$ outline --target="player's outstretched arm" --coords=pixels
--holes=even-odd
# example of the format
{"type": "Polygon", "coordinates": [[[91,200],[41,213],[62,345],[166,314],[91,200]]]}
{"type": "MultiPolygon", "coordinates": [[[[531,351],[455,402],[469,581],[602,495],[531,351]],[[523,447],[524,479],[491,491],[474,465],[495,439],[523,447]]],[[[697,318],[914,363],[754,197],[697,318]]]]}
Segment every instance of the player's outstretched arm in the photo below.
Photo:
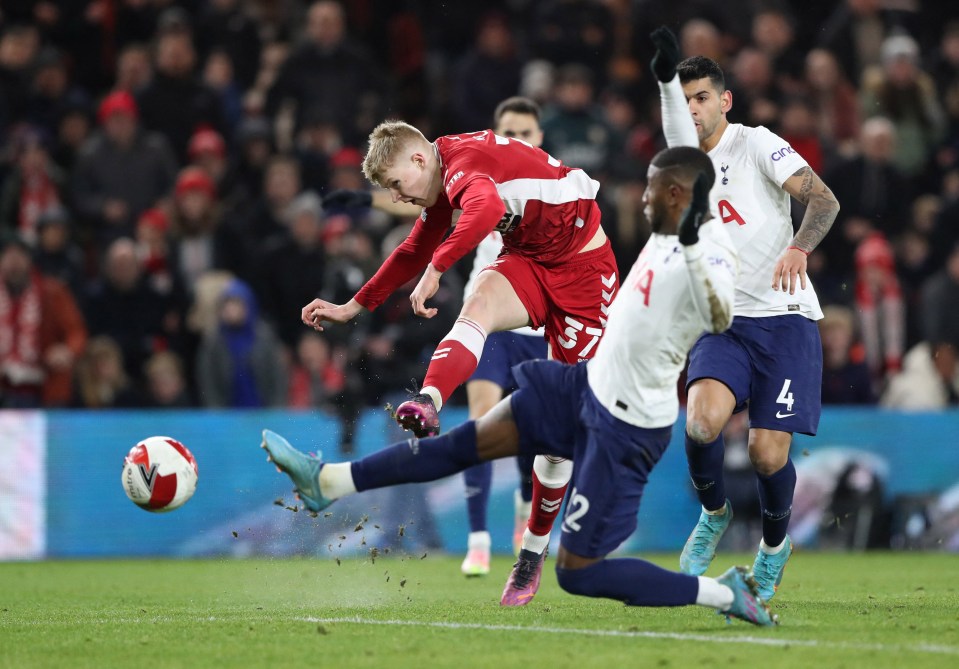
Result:
{"type": "Polygon", "coordinates": [[[809,166],[804,166],[787,179],[782,188],[806,207],[802,222],[791,244],[777,264],[772,277],[772,286],[774,290],[788,290],[790,294],[794,294],[798,284],[803,289],[807,288],[806,273],[807,257],[819,244],[831,228],[839,211],[840,206],[833,193],[809,166]]]}
{"type": "Polygon", "coordinates": [[[661,26],[651,33],[651,38],[657,49],[650,66],[659,83],[663,128],[668,147],[683,146],[699,147],[699,140],[679,78],[676,72],[676,67],[680,59],[680,47],[674,34],[666,26],[661,26]]]}

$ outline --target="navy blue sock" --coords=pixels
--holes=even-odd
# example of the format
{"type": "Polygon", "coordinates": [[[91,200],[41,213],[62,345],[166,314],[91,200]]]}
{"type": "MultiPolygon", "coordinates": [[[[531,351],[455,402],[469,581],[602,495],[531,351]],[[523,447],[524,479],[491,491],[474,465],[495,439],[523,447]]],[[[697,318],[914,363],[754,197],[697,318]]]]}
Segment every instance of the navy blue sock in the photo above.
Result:
{"type": "Polygon", "coordinates": [[[705,509],[712,511],[721,509],[725,505],[726,497],[723,477],[724,443],[722,432],[717,439],[707,444],[701,444],[692,440],[687,434],[685,441],[689,473],[700,502],[705,509]]]}
{"type": "Polygon", "coordinates": [[[768,546],[773,547],[778,546],[784,539],[787,533],[797,476],[793,461],[789,458],[785,466],[770,476],[763,476],[757,473],[757,484],[762,512],[763,539],[768,546]]]}
{"type": "Polygon", "coordinates": [[[492,462],[485,462],[471,467],[463,472],[464,484],[469,523],[471,532],[487,531],[487,512],[492,480],[492,462]]]}
{"type": "Polygon", "coordinates": [[[697,577],[666,570],[642,559],[632,558],[603,559],[584,569],[556,569],[558,582],[564,590],[573,594],[591,597],[601,597],[622,601],[631,606],[678,606],[695,604],[699,588],[697,577]]]}
{"type": "Polygon", "coordinates": [[[405,483],[433,481],[462,471],[480,462],[477,452],[477,442],[475,421],[468,421],[437,437],[418,439],[414,438],[391,445],[380,451],[352,463],[351,472],[357,492],[405,483]]]}
{"type": "Polygon", "coordinates": [[[535,456],[531,455],[518,455],[516,459],[519,474],[520,484],[520,494],[524,502],[531,502],[533,494],[533,481],[532,476],[533,464],[535,456]]]}

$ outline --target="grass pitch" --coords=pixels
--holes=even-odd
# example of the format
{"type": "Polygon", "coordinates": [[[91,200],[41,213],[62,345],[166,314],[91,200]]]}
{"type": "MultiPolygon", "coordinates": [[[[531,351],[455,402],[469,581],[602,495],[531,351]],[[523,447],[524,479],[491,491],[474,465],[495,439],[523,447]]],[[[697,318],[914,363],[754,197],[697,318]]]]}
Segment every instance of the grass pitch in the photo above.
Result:
{"type": "MultiPolygon", "coordinates": [[[[702,608],[630,609],[616,602],[575,598],[560,591],[549,569],[537,598],[524,609],[501,609],[497,601],[511,563],[507,557],[494,559],[492,576],[468,580],[459,574],[459,557],[414,556],[341,560],[80,561],[0,564],[0,664],[1,668],[215,667],[326,668],[541,667],[545,669],[608,667],[838,667],[959,667],[959,561],[955,555],[902,553],[826,554],[799,552],[791,560],[782,589],[772,604],[782,621],[777,629],[761,629],[736,621],[728,626],[722,617],[702,608]]],[[[749,563],[751,556],[719,555],[718,564],[749,563]]],[[[658,564],[674,569],[676,555],[656,557],[658,564]]]]}

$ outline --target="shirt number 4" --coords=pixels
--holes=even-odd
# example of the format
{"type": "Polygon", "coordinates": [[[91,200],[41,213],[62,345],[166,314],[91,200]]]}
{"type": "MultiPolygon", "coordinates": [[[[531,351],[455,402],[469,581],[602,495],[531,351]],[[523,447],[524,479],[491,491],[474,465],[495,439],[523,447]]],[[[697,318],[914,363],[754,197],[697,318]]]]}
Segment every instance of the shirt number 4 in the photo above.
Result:
{"type": "Polygon", "coordinates": [[[796,415],[793,411],[794,398],[793,393],[789,391],[791,383],[791,379],[785,378],[783,386],[776,401],[777,404],[781,404],[785,406],[786,414],[779,410],[777,410],[776,417],[780,419],[796,415]]]}

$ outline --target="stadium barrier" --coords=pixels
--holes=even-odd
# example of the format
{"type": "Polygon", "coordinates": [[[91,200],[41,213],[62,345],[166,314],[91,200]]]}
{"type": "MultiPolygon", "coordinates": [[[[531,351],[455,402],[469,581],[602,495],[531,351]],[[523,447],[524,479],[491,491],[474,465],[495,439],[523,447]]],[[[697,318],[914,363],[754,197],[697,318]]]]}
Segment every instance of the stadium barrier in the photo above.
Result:
{"type": "MultiPolygon", "coordinates": [[[[327,451],[327,458],[339,461],[339,421],[319,412],[265,411],[0,411],[0,559],[84,558],[126,556],[207,556],[300,555],[327,557],[362,554],[374,548],[415,554],[433,550],[464,551],[467,529],[462,477],[368,493],[343,500],[315,519],[295,507],[288,480],[269,465],[259,447],[259,432],[266,427],[280,432],[301,448],[327,451]],[[200,471],[197,493],[184,507],[167,514],[148,514],[127,500],[119,482],[123,456],[139,439],[156,434],[175,436],[195,453],[200,471]]],[[[797,436],[792,451],[800,475],[791,530],[798,543],[823,547],[927,547],[959,551],[959,412],[908,414],[869,409],[829,409],[824,412],[818,438],[797,436]]],[[[654,473],[643,500],[638,531],[622,546],[624,551],[676,551],[682,545],[699,512],[686,473],[680,419],[674,431],[674,441],[654,473]]],[[[518,477],[512,460],[496,462],[489,516],[494,551],[510,551],[513,493],[518,477]]],[[[383,411],[364,413],[355,439],[356,455],[365,455],[400,437],[383,411]]],[[[729,489],[738,496],[737,518],[743,518],[746,547],[754,545],[759,531],[749,534],[755,485],[747,469],[737,471],[731,443],[729,489]]],[[[450,426],[465,418],[465,410],[452,407],[444,412],[444,424],[450,426]]]]}

